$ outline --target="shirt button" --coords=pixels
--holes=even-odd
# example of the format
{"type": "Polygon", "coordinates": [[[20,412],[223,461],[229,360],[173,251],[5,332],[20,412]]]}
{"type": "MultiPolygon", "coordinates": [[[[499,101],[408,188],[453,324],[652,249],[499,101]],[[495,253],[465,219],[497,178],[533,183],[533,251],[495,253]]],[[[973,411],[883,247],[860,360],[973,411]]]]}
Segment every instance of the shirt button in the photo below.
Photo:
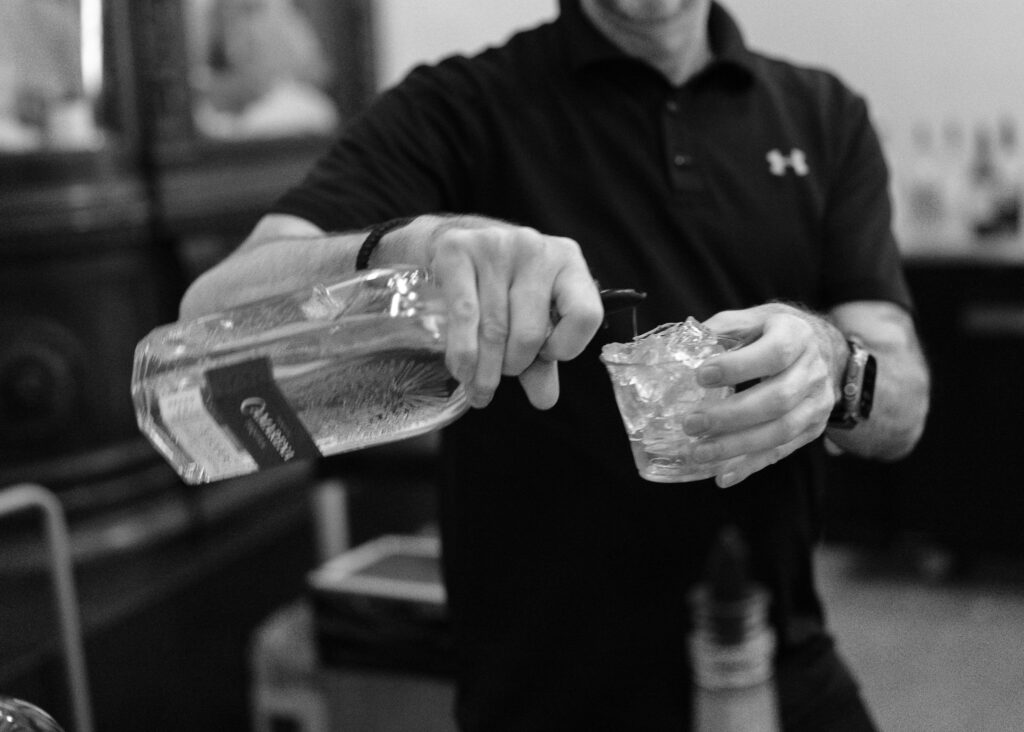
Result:
{"type": "Polygon", "coordinates": [[[689,156],[681,153],[676,153],[673,158],[673,164],[677,167],[684,167],[690,165],[693,159],[689,156]]]}
{"type": "Polygon", "coordinates": [[[674,114],[678,113],[679,109],[679,104],[674,100],[670,100],[666,102],[665,107],[666,111],[670,114],[674,114]]]}

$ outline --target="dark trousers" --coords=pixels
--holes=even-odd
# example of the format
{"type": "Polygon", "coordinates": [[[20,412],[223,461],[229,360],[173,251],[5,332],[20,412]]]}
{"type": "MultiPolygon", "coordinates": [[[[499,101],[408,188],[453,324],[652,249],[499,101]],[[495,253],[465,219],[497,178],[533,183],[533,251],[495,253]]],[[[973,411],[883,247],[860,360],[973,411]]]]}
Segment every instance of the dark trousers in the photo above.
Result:
{"type": "Polygon", "coordinates": [[[824,638],[814,641],[806,648],[779,663],[777,678],[777,686],[780,698],[783,732],[878,732],[878,728],[860,693],[859,687],[848,667],[836,651],[830,639],[824,638]]]}

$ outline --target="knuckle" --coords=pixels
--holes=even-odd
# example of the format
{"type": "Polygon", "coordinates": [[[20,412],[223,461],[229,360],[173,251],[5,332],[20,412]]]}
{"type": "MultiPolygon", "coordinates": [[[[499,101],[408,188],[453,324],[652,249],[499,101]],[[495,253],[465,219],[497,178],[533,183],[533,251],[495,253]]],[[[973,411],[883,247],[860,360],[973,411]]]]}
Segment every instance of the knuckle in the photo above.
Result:
{"type": "Polygon", "coordinates": [[[481,340],[493,344],[504,343],[508,338],[509,332],[508,323],[504,319],[493,316],[488,316],[481,320],[479,333],[481,340]]]}
{"type": "Polygon", "coordinates": [[[785,368],[796,361],[801,351],[800,342],[795,339],[784,339],[779,344],[776,351],[777,366],[780,370],[785,368]]]}
{"type": "Polygon", "coordinates": [[[791,316],[794,323],[794,328],[801,339],[812,338],[815,334],[814,328],[809,320],[803,315],[795,315],[791,316]]]}
{"type": "Polygon", "coordinates": [[[475,354],[467,348],[450,348],[446,356],[446,364],[450,373],[462,381],[466,381],[468,375],[475,366],[475,354]]]}
{"type": "Polygon", "coordinates": [[[473,300],[469,298],[460,298],[451,303],[448,316],[450,321],[457,324],[470,324],[477,321],[479,314],[478,304],[473,300]]]}
{"type": "Polygon", "coordinates": [[[514,229],[503,230],[498,233],[501,245],[510,251],[514,248],[516,256],[529,258],[541,254],[545,248],[545,238],[537,230],[530,227],[518,227],[514,229]]]}
{"type": "Polygon", "coordinates": [[[571,257],[582,256],[582,250],[578,242],[571,238],[558,236],[559,237],[551,237],[551,240],[554,245],[558,247],[566,254],[571,257]]]}
{"type": "Polygon", "coordinates": [[[433,246],[434,258],[443,261],[459,256],[466,247],[470,236],[469,232],[463,230],[453,229],[447,229],[438,234],[434,239],[433,246]]]}
{"type": "Polygon", "coordinates": [[[781,385],[771,393],[769,408],[773,414],[781,415],[785,415],[792,410],[796,402],[796,395],[794,390],[791,386],[785,385],[781,385]]]}
{"type": "Polygon", "coordinates": [[[551,299],[550,288],[544,286],[544,284],[533,280],[527,280],[520,282],[516,282],[514,288],[511,293],[513,300],[525,305],[526,304],[534,306],[543,304],[547,305],[551,299]]]}
{"type": "Polygon", "coordinates": [[[812,405],[805,417],[796,425],[796,432],[792,439],[793,445],[789,451],[792,451],[803,445],[812,441],[820,435],[824,429],[828,414],[826,413],[822,414],[819,410],[812,405]]]}
{"type": "Polygon", "coordinates": [[[483,251],[492,262],[501,263],[511,260],[511,251],[518,246],[514,231],[507,229],[488,229],[482,239],[483,251]]]}
{"type": "Polygon", "coordinates": [[[783,416],[780,420],[780,427],[781,437],[783,442],[789,442],[799,437],[804,431],[805,425],[794,413],[790,413],[783,416]]]}
{"type": "Polygon", "coordinates": [[[828,391],[831,384],[831,377],[825,360],[819,360],[818,367],[814,371],[811,380],[811,385],[814,391],[823,393],[828,391]]]}
{"type": "Polygon", "coordinates": [[[543,348],[547,340],[547,330],[534,327],[524,327],[516,336],[516,344],[522,349],[528,352],[535,352],[543,348]]]}

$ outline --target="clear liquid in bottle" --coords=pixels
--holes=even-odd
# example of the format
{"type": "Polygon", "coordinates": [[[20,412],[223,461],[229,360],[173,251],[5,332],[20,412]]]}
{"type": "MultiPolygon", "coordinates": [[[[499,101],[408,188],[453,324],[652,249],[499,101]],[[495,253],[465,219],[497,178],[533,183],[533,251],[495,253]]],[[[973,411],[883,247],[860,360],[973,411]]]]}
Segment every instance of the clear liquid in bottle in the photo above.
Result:
{"type": "Polygon", "coordinates": [[[45,711],[31,703],[18,699],[4,696],[0,696],[0,732],[63,732],[62,727],[45,711]]]}
{"type": "Polygon", "coordinates": [[[420,435],[451,423],[469,408],[464,392],[445,367],[445,311],[442,296],[423,270],[403,267],[362,272],[342,281],[277,296],[192,321],[158,327],[137,345],[132,386],[139,427],[186,482],[196,484],[242,475],[289,462],[350,451],[420,435]]]}

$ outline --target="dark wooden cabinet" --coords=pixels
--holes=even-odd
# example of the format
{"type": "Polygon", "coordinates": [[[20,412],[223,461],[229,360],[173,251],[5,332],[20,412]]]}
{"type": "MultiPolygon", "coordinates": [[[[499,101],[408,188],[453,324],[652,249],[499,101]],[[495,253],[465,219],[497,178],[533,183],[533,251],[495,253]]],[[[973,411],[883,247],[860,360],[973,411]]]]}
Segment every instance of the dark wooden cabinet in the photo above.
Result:
{"type": "Polygon", "coordinates": [[[1024,399],[1024,244],[1021,240],[1019,258],[914,258],[907,263],[907,275],[917,303],[919,328],[933,374],[932,404],[925,434],[915,452],[906,460],[890,465],[867,464],[845,457],[832,464],[834,484],[828,498],[830,532],[833,537],[871,543],[884,542],[908,533],[965,558],[992,553],[1019,557],[1024,550],[1024,492],[1020,476],[1024,475],[1024,431],[1021,427],[1024,399]]]}
{"type": "MultiPolygon", "coordinates": [[[[103,68],[72,69],[81,134],[57,144],[49,133],[44,100],[18,146],[0,139],[0,488],[23,481],[41,483],[60,497],[71,526],[98,729],[244,729],[248,727],[247,652],[250,632],[266,614],[300,594],[314,559],[306,491],[310,479],[255,478],[237,483],[229,502],[224,489],[184,487],[139,433],[129,393],[134,346],[151,328],[176,319],[178,300],[191,278],[235,246],[274,199],[303,174],[345,123],[360,111],[374,90],[373,0],[298,0],[286,3],[210,3],[199,0],[75,0],[57,3],[68,20],[59,29],[79,56],[103,68]],[[228,5],[242,15],[282,9],[317,36],[329,67],[321,91],[338,112],[332,129],[254,135],[206,134],[198,124],[193,39],[210,29],[188,23],[197,12],[228,5]],[[77,24],[80,10],[91,22],[77,24]]],[[[44,576],[29,569],[31,527],[19,516],[0,525],[0,694],[23,696],[66,720],[66,706],[44,576]]],[[[282,44],[272,31],[262,38],[271,53],[281,53],[282,44]]],[[[205,58],[215,67],[225,62],[216,47],[205,58]]],[[[2,83],[29,86],[27,79],[5,77],[2,83]]],[[[275,29],[264,17],[262,30],[275,29]]]]}

